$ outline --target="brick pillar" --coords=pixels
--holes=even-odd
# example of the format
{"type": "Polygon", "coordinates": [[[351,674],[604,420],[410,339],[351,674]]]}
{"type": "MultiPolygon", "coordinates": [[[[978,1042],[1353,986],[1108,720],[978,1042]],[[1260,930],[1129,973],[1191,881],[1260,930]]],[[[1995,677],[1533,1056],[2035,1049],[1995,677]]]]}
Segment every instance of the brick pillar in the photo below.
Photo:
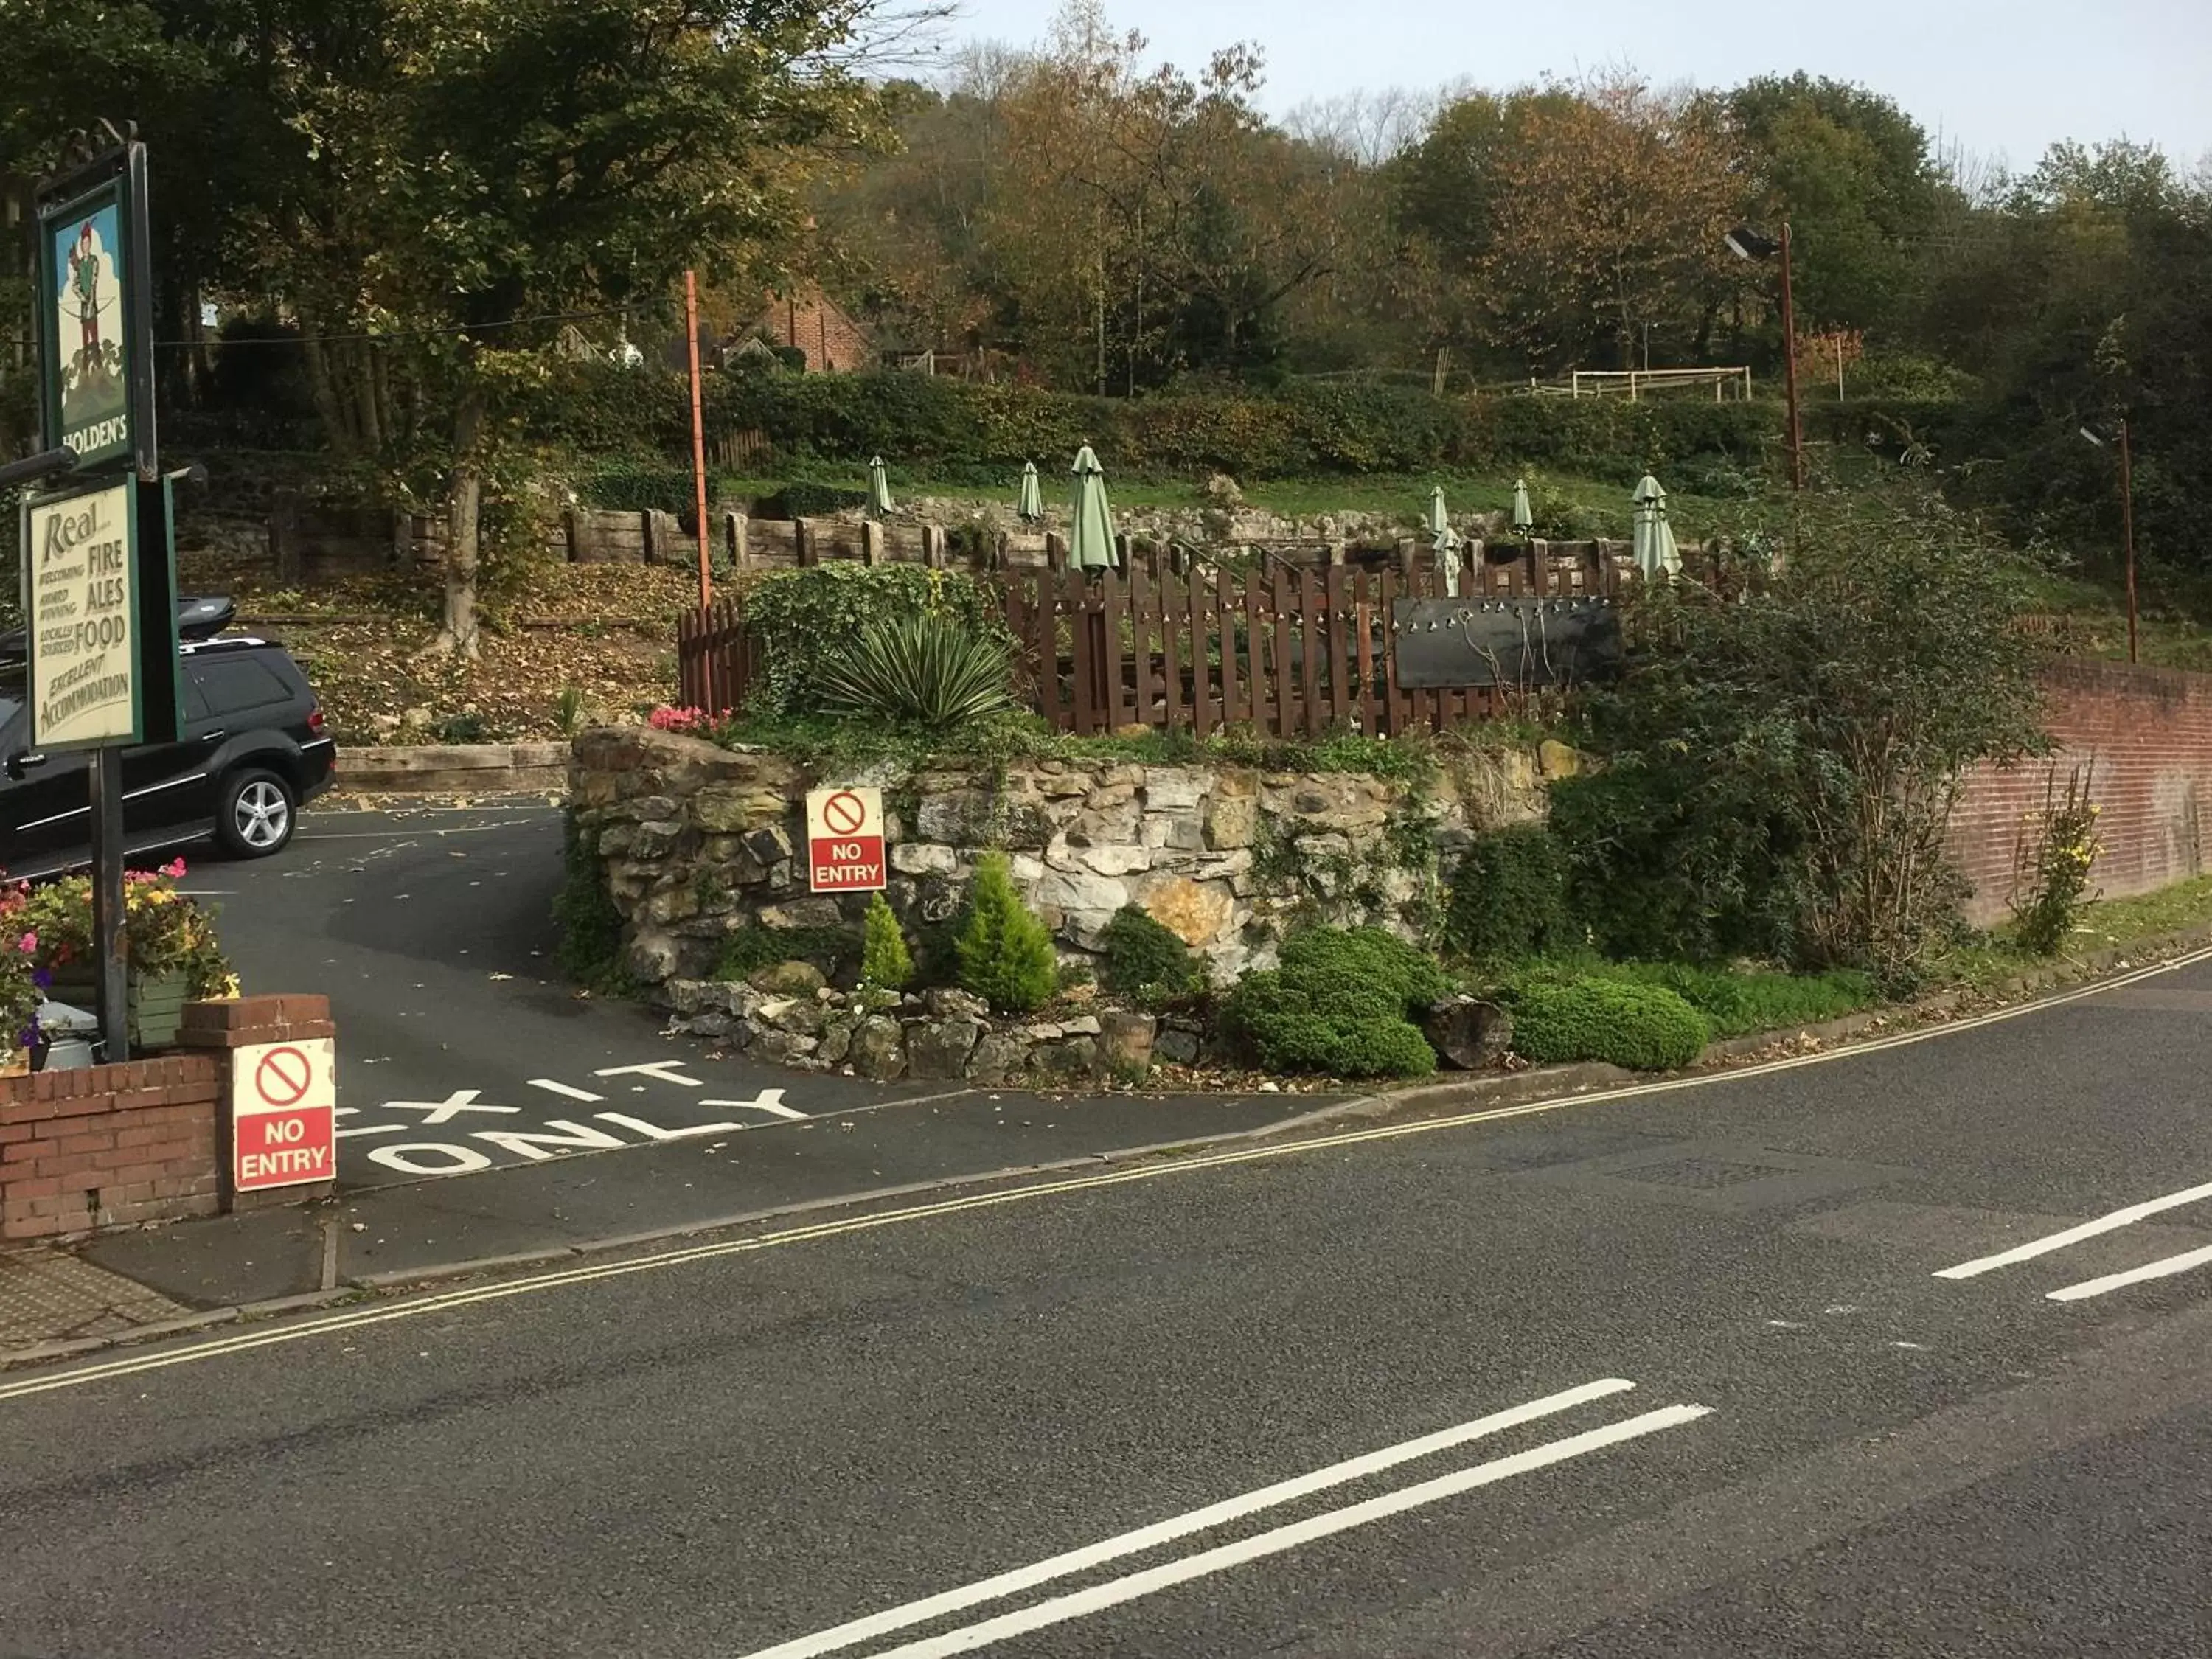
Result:
{"type": "Polygon", "coordinates": [[[233,1190],[234,1157],[232,1146],[230,1051],[252,1045],[336,1036],[326,996],[288,994],[240,998],[225,1001],[197,1002],[186,1005],[179,1041],[183,1048],[212,1053],[222,1066],[222,1091],[217,1102],[217,1139],[224,1209],[243,1211],[331,1197],[336,1188],[332,1181],[240,1194],[233,1190]]]}

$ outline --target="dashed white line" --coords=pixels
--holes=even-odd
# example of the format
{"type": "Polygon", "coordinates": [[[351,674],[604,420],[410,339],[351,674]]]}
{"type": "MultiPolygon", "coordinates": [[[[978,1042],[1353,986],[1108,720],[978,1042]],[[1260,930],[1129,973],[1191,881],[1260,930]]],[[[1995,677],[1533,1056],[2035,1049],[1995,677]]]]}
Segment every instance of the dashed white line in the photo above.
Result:
{"type": "Polygon", "coordinates": [[[2207,1183],[2122,1208],[2092,1220],[2000,1252],[1938,1271],[1934,1276],[1948,1279],[1965,1279],[2053,1252],[2172,1209],[2212,1198],[2212,1183],[2207,1183]]]}
{"type": "Polygon", "coordinates": [[[2048,1292],[2047,1299],[2063,1302],[2083,1300],[2143,1281],[2175,1275],[2212,1263],[2212,1246],[2208,1246],[2048,1292]]]}
{"type": "Polygon", "coordinates": [[[1676,1404],[1314,1516],[966,1626],[879,1652],[874,1659],[938,1659],[1097,1613],[1200,1577],[1207,1576],[1620,1443],[1692,1422],[1710,1414],[1711,1407],[1676,1404]]]}
{"type": "Polygon", "coordinates": [[[932,1596],[884,1610],[750,1655],[747,1659],[812,1659],[896,1631],[990,1601],[1201,1532],[1583,1404],[1631,1390],[1636,1385],[1624,1378],[1594,1381],[1441,1431],[1354,1457],[932,1596]]]}

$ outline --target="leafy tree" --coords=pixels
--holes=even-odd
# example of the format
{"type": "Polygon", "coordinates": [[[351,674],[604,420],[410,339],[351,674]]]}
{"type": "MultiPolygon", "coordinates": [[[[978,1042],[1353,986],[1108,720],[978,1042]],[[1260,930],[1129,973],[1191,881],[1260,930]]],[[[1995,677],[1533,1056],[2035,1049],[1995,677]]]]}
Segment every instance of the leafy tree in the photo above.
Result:
{"type": "Polygon", "coordinates": [[[1768,222],[1791,222],[1796,305],[1802,326],[1867,328],[1899,319],[1919,253],[1917,244],[1932,228],[1938,209],[1938,185],[1924,131],[1892,100],[1861,87],[1799,74],[1755,78],[1727,95],[1727,114],[1752,184],[1747,211],[1768,222]]]}
{"type": "Polygon", "coordinates": [[[1788,561],[1739,601],[1681,582],[1655,590],[1632,617],[1636,646],[1629,675],[1586,703],[1587,740],[1607,758],[1598,775],[1555,786],[1555,828],[1567,845],[1584,894],[1610,893],[1611,906],[1585,906],[1614,951],[1680,958],[1751,951],[1783,956],[1808,967],[1856,966],[1903,980],[1956,920],[1962,888],[1945,854],[1945,832],[1962,771],[1978,760],[2011,758],[2041,744],[2034,648],[2014,623],[2027,597],[2030,566],[1927,493],[1906,489],[1893,499],[1816,495],[1807,501],[1788,561]]]}
{"type": "MultiPolygon", "coordinates": [[[[474,654],[480,501],[501,447],[503,394],[534,375],[562,313],[659,307],[686,265],[726,276],[763,267],[797,226],[803,159],[870,137],[880,95],[858,75],[853,56],[883,9],[870,0],[145,0],[116,9],[37,0],[23,33],[33,67],[62,86],[108,83],[149,116],[147,136],[186,201],[203,157],[213,172],[199,229],[171,236],[193,276],[212,273],[298,320],[311,382],[331,442],[378,467],[404,494],[439,476],[452,522],[442,647],[474,654]]],[[[42,95],[7,129],[12,153],[50,151],[60,137],[35,125],[82,101],[42,95]]]]}

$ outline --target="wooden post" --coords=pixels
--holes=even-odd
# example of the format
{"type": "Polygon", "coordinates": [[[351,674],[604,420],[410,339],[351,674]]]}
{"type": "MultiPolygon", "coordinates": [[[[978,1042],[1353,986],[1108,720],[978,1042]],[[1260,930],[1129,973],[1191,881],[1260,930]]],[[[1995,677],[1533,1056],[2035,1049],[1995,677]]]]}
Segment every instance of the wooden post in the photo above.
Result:
{"type": "Polygon", "coordinates": [[[726,515],[727,539],[732,570],[741,583],[749,568],[749,514],[732,511],[726,515]]]}
{"type": "Polygon", "coordinates": [[[697,299],[696,272],[687,269],[685,275],[685,293],[696,541],[696,559],[699,604],[702,610],[713,603],[708,517],[708,489],[704,448],[697,299]]]}
{"type": "Polygon", "coordinates": [[[863,564],[869,567],[878,566],[884,562],[884,537],[883,525],[872,519],[865,519],[861,526],[862,558],[863,564]]]}
{"type": "Polygon", "coordinates": [[[801,517],[793,519],[793,540],[796,565],[800,568],[810,567],[817,562],[814,538],[807,519],[801,517]]]}

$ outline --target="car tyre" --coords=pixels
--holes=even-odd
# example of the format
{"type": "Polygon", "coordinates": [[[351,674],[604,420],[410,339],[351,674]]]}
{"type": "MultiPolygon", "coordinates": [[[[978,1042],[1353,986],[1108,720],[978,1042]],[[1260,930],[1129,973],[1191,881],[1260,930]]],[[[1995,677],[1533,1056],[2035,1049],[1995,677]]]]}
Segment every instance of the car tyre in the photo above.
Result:
{"type": "Polygon", "coordinates": [[[282,850],[292,836],[297,817],[297,793],[287,778],[264,769],[247,768],[231,773],[224,781],[216,830],[217,843],[229,855],[240,858],[264,858],[282,850]]]}

